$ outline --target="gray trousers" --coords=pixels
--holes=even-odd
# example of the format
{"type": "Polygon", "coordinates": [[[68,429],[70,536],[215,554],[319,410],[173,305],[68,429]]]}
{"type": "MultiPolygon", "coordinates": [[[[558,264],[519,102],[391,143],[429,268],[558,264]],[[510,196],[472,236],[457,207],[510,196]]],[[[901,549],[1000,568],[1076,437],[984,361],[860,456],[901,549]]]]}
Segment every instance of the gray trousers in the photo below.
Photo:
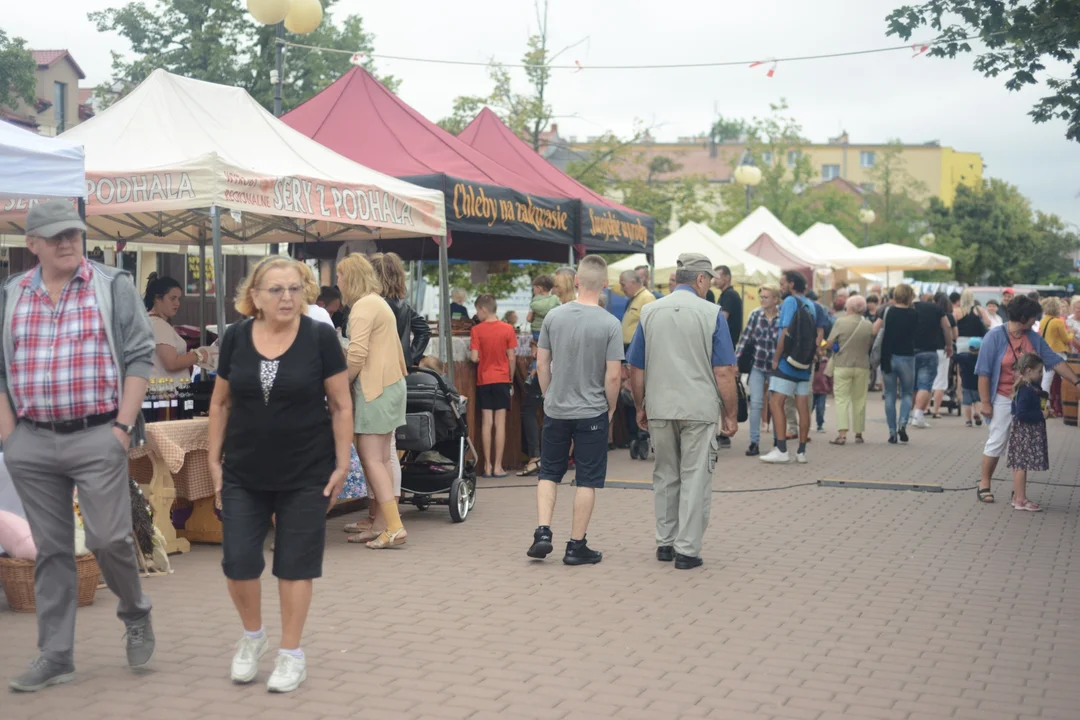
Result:
{"type": "Polygon", "coordinates": [[[649,425],[655,456],[653,481],[656,522],[656,540],[658,546],[673,546],[676,553],[694,557],[700,557],[703,537],[709,521],[711,503],[712,477],[717,461],[716,423],[672,420],[650,420],[649,425]]]}
{"type": "Polygon", "coordinates": [[[48,660],[72,665],[77,601],[77,581],[74,548],[75,523],[72,502],[73,486],[78,488],[78,499],[84,523],[87,549],[93,552],[108,587],[119,597],[118,617],[127,624],[145,617],[151,610],[150,600],[142,591],[132,534],[127,453],[113,434],[111,423],[70,434],[58,434],[20,421],[4,447],[4,460],[23,504],[37,550],[35,573],[35,597],[39,635],[39,650],[48,660]]]}

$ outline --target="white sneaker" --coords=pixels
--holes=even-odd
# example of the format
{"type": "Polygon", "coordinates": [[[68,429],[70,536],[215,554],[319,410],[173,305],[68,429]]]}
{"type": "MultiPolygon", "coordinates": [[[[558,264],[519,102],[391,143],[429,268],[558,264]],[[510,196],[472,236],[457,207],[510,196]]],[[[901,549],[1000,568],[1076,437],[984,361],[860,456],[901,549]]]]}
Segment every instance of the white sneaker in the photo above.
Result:
{"type": "Polygon", "coordinates": [[[778,448],[774,447],[768,454],[760,457],[760,461],[767,463],[774,464],[791,463],[791,458],[789,453],[780,451],[778,448]]]}
{"type": "Polygon", "coordinates": [[[257,677],[259,660],[269,651],[269,642],[265,632],[262,638],[254,639],[250,638],[245,635],[237,644],[231,667],[231,678],[234,683],[243,684],[252,682],[257,677]]]}
{"type": "Polygon", "coordinates": [[[805,452],[801,453],[796,453],[796,459],[797,463],[802,464],[807,464],[808,462],[807,454],[805,452]]]}
{"type": "Polygon", "coordinates": [[[921,429],[930,429],[931,427],[930,423],[924,417],[920,417],[920,418],[913,420],[911,424],[913,427],[921,429]]]}
{"type": "Polygon", "coordinates": [[[268,691],[275,693],[287,693],[296,690],[306,679],[306,660],[296,658],[287,654],[279,653],[275,663],[275,668],[269,679],[267,686],[268,691]]]}

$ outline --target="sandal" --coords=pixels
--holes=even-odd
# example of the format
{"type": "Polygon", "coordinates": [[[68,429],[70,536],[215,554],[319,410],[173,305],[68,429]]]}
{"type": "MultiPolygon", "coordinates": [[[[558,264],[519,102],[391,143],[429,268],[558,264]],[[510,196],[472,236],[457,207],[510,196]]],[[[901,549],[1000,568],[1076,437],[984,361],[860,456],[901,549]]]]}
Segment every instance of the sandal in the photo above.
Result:
{"type": "Polygon", "coordinates": [[[516,474],[519,477],[529,477],[537,475],[539,473],[540,467],[539,463],[531,460],[525,467],[524,469],[516,474]]]}
{"type": "Polygon", "coordinates": [[[344,527],[344,532],[352,534],[353,533],[361,533],[368,530],[372,527],[373,521],[370,517],[365,520],[357,521],[358,522],[347,523],[344,527]]]}
{"type": "Polygon", "coordinates": [[[356,535],[349,536],[347,539],[347,543],[358,544],[365,544],[377,539],[382,533],[369,528],[356,535]]]}
{"type": "Polygon", "coordinates": [[[846,437],[839,436],[830,442],[830,444],[840,446],[846,445],[846,437]]]}
{"type": "Polygon", "coordinates": [[[1013,503],[1012,506],[1014,510],[1034,512],[1041,512],[1042,508],[1038,505],[1034,503],[1029,499],[1025,499],[1024,503],[1013,503]]]}
{"type": "Polygon", "coordinates": [[[407,538],[403,536],[405,530],[403,527],[391,534],[384,531],[375,539],[366,544],[371,549],[382,549],[404,545],[406,542],[407,538]]]}
{"type": "Polygon", "coordinates": [[[865,441],[862,435],[860,434],[856,434],[855,437],[855,443],[857,444],[861,444],[865,443],[865,441]]]}
{"type": "Polygon", "coordinates": [[[991,488],[977,488],[977,501],[984,503],[994,503],[995,499],[993,494],[991,488]]]}

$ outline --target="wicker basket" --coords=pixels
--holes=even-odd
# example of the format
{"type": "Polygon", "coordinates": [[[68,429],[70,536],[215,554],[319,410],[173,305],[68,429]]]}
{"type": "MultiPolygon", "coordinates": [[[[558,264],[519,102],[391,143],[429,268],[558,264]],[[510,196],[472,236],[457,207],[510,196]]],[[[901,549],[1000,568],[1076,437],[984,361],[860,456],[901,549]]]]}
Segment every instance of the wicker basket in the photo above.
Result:
{"type": "MultiPolygon", "coordinates": [[[[34,579],[35,561],[0,557],[0,578],[7,601],[11,609],[16,612],[34,613],[36,609],[34,595],[34,579]]],[[[92,553],[76,557],[76,566],[78,582],[77,589],[78,607],[90,606],[94,599],[99,580],[100,570],[92,553]]]]}

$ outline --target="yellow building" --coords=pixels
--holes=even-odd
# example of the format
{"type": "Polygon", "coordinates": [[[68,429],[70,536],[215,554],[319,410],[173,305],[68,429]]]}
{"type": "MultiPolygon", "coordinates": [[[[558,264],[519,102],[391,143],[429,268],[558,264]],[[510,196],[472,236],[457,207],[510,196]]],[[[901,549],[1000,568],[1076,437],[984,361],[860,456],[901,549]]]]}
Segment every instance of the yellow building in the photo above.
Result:
{"type": "MultiPolygon", "coordinates": [[[[746,150],[745,143],[738,142],[712,143],[708,137],[691,137],[671,143],[646,141],[636,145],[633,164],[624,165],[616,170],[627,177],[647,175],[650,161],[663,156],[677,164],[678,168],[670,173],[654,173],[654,180],[663,181],[689,176],[705,177],[709,182],[724,183],[732,181],[734,169],[741,162],[746,150]]],[[[919,145],[903,144],[899,159],[903,170],[924,187],[926,196],[938,196],[947,206],[953,201],[956,186],[961,183],[973,187],[981,183],[983,174],[983,162],[980,153],[958,151],[935,141],[919,145]]],[[[821,144],[809,144],[783,158],[762,157],[758,160],[763,163],[795,163],[794,153],[800,152],[808,157],[815,174],[814,182],[823,182],[839,178],[874,192],[875,171],[890,146],[886,144],[851,144],[846,133],[821,144]]],[[[594,149],[591,142],[578,143],[572,138],[563,141],[563,152],[550,153],[552,162],[558,165],[590,155],[594,149]]]]}

